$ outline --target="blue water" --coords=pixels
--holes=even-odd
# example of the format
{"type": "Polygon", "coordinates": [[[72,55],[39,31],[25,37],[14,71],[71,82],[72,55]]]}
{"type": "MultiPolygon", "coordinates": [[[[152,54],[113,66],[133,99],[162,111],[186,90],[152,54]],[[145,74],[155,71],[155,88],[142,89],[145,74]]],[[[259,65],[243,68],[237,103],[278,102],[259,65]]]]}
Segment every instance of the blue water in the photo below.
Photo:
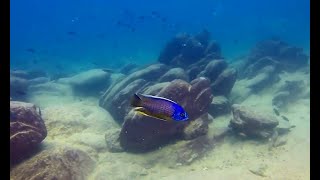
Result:
{"type": "MultiPolygon", "coordinates": [[[[264,165],[268,165],[266,179],[309,179],[310,161],[310,84],[309,69],[305,66],[307,58],[296,49],[263,46],[258,52],[268,52],[252,58],[238,58],[250,54],[250,50],[260,41],[276,37],[292,46],[302,48],[310,57],[310,0],[160,0],[156,1],[142,0],[10,0],[10,70],[21,70],[10,73],[10,101],[25,101],[37,105],[47,128],[46,138],[41,144],[45,148],[69,146],[85,151],[96,163],[91,179],[159,179],[167,177],[174,179],[219,179],[220,175],[226,175],[224,179],[254,179],[263,169],[264,165]],[[168,93],[191,109],[189,115],[199,113],[211,114],[213,119],[212,123],[204,117],[194,119],[187,136],[196,136],[197,140],[184,137],[171,144],[171,139],[162,146],[163,139],[171,137],[175,141],[176,135],[182,137],[181,126],[153,123],[139,124],[149,121],[132,115],[129,97],[135,93],[146,92],[144,89],[168,93]],[[170,46],[165,53],[164,63],[169,66],[164,67],[155,65],[142,73],[129,74],[138,70],[134,68],[130,70],[118,71],[130,62],[142,66],[158,62],[158,57],[168,42],[176,35],[183,32],[194,35],[205,29],[211,33],[211,40],[215,40],[221,47],[222,55],[227,62],[217,61],[214,50],[200,57],[196,44],[188,48],[170,46]],[[267,114],[276,114],[289,132],[270,134],[268,124],[251,131],[257,125],[242,125],[248,133],[239,132],[230,126],[232,118],[237,120],[240,115],[234,115],[229,106],[239,103],[267,114]],[[208,78],[211,82],[210,88],[207,80],[200,78],[189,86],[181,82],[168,86],[164,83],[173,79],[183,78],[189,82],[202,75],[208,78]],[[134,145],[143,150],[158,145],[160,149],[138,155],[124,149],[134,145]],[[245,140],[245,135],[256,134],[262,136],[268,133],[273,136],[267,141],[245,140]],[[180,69],[167,69],[177,65],[186,71],[181,73],[180,69]],[[194,62],[204,57],[211,57],[200,63],[194,62]],[[245,65],[231,62],[244,59],[245,65]],[[222,133],[227,129],[233,129],[236,133],[222,133]],[[168,127],[169,132],[156,129],[168,127]],[[211,102],[211,92],[217,102],[211,102]],[[95,71],[85,71],[94,68],[104,69],[95,71]],[[192,164],[184,166],[189,159],[192,164]],[[281,55],[272,55],[279,50],[281,55]],[[258,169],[256,174],[251,168],[258,169]]],[[[77,154],[60,162],[66,165],[61,174],[51,170],[60,159],[53,154],[53,161],[37,159],[35,163],[22,163],[22,169],[11,170],[13,177],[50,177],[63,177],[78,176],[77,168],[85,172],[86,158],[75,158],[77,154]]],[[[23,121],[20,129],[12,125],[10,141],[16,142],[14,138],[23,130],[30,134],[21,137],[33,142],[33,133],[37,124],[25,124],[27,128],[34,127],[28,132],[23,121]]],[[[248,113],[249,121],[261,125],[266,118],[248,113]]],[[[10,124],[24,119],[20,113],[16,121],[10,118],[10,124]]],[[[26,122],[30,122],[29,113],[26,122]]]]}
{"type": "Polygon", "coordinates": [[[247,53],[259,40],[276,36],[291,44],[303,48],[308,54],[310,39],[310,2],[303,0],[272,0],[264,1],[246,0],[242,1],[234,0],[204,0],[200,1],[190,0],[186,1],[180,0],[174,0],[148,1],[144,0],[128,1],[123,0],[111,1],[96,0],[92,1],[87,0],[69,0],[41,1],[31,0],[27,1],[16,0],[10,2],[10,46],[11,68],[16,69],[41,69],[45,66],[48,71],[78,71],[98,66],[118,68],[129,62],[134,62],[138,64],[146,64],[155,62],[161,50],[167,41],[179,32],[196,33],[205,28],[211,32],[211,36],[221,45],[223,56],[229,60],[247,53]],[[127,23],[134,27],[134,33],[129,28],[116,26],[118,21],[127,23]],[[158,18],[152,16],[153,11],[159,13],[162,18],[166,18],[163,22],[158,18]],[[35,53],[27,52],[28,47],[34,49],[35,53]],[[144,16],[143,20],[139,20],[139,16],[144,16]]]}

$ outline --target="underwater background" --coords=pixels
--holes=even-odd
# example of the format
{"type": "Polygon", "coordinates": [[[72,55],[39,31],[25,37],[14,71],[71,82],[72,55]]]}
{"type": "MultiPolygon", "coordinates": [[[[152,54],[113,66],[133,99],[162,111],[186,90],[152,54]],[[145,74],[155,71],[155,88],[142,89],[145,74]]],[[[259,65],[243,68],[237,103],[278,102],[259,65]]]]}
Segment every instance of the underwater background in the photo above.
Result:
{"type": "Polygon", "coordinates": [[[10,179],[16,179],[180,179],[310,179],[310,1],[296,0],[243,1],[229,0],[148,1],[144,0],[128,1],[76,0],[60,1],[27,1],[10,1],[10,157],[11,162],[10,179]],[[139,114],[129,104],[134,93],[146,94],[167,98],[180,104],[190,116],[187,122],[166,122],[139,114]]]}

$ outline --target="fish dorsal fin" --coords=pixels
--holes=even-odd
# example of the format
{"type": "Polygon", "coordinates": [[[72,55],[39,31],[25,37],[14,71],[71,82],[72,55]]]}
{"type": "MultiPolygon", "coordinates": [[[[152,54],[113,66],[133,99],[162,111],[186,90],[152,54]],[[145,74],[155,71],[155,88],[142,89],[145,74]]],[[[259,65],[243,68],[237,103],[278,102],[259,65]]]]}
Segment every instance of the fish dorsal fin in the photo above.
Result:
{"type": "Polygon", "coordinates": [[[177,104],[179,104],[169,99],[162,97],[155,96],[149,95],[138,94],[138,96],[150,98],[157,99],[159,99],[171,102],[172,103],[177,104]]]}

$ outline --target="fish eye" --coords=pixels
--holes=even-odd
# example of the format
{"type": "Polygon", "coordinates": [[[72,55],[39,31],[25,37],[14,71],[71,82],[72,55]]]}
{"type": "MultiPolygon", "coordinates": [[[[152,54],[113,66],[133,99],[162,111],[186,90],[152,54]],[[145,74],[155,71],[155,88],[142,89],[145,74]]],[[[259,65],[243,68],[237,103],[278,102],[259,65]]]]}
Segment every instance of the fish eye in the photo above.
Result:
{"type": "Polygon", "coordinates": [[[180,116],[183,117],[186,115],[183,113],[181,113],[180,116]]]}

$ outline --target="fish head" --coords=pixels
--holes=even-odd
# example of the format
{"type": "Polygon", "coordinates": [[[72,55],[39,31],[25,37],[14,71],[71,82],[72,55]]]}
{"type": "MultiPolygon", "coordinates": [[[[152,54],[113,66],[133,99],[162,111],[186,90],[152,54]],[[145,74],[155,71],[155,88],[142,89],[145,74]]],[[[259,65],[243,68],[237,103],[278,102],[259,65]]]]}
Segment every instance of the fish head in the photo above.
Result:
{"type": "Polygon", "coordinates": [[[176,106],[175,109],[174,114],[173,112],[172,118],[176,121],[185,121],[189,119],[187,112],[181,107],[180,106],[176,106]]]}

